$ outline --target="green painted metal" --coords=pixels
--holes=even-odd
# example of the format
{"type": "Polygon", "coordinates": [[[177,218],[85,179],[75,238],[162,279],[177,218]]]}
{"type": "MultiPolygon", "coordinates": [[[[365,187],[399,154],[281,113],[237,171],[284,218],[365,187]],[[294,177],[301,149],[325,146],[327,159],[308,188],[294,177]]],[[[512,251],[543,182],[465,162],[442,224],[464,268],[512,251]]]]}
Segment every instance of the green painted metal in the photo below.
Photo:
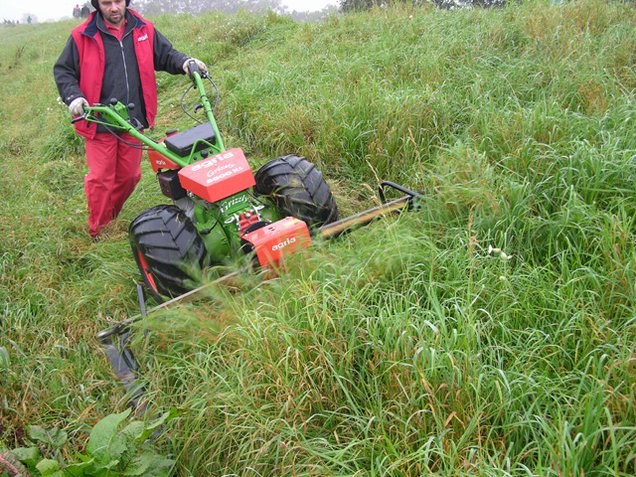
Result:
{"type": "Polygon", "coordinates": [[[184,158],[175,154],[164,145],[149,138],[139,131],[130,123],[128,113],[126,107],[123,103],[119,102],[114,105],[96,105],[87,107],[84,119],[90,122],[107,126],[112,129],[129,133],[130,135],[139,140],[145,145],[157,151],[169,159],[182,167],[184,167],[191,163],[191,157],[184,158]]]}
{"type": "Polygon", "coordinates": [[[238,254],[241,246],[240,230],[238,221],[241,215],[246,212],[252,213],[256,207],[259,221],[274,222],[283,218],[282,214],[276,209],[270,201],[260,198],[256,201],[251,195],[244,191],[212,204],[207,202],[196,203],[194,211],[194,224],[203,240],[213,263],[222,262],[226,257],[238,254]]]}
{"type": "MultiPolygon", "coordinates": [[[[164,144],[155,141],[138,131],[130,121],[127,106],[120,102],[109,105],[96,105],[87,107],[85,115],[75,120],[84,119],[90,122],[107,126],[112,129],[129,133],[132,136],[180,166],[185,167],[202,158],[200,152],[192,152],[189,156],[183,157],[171,152],[164,144]]],[[[193,76],[206,116],[212,127],[216,136],[216,144],[214,145],[202,139],[196,140],[191,151],[197,151],[197,143],[203,143],[206,149],[214,154],[223,153],[225,149],[221,135],[213,115],[212,109],[199,73],[195,72],[193,76]]]]}
{"type": "Polygon", "coordinates": [[[207,118],[212,127],[217,139],[217,144],[219,148],[219,152],[225,152],[225,147],[221,135],[214,117],[212,108],[206,93],[204,87],[201,77],[198,72],[194,72],[192,76],[193,80],[196,85],[197,89],[200,93],[201,101],[207,118]]]}

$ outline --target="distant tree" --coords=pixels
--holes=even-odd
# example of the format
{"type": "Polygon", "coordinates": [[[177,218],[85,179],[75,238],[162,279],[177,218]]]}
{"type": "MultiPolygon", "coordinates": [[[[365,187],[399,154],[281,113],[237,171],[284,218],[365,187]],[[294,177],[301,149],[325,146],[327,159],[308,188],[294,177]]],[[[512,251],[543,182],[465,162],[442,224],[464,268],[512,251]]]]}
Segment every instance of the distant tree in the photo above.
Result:
{"type": "Polygon", "coordinates": [[[338,7],[331,5],[329,5],[318,11],[299,11],[301,12],[295,10],[287,14],[296,20],[300,21],[309,22],[313,22],[322,20],[326,17],[330,15],[338,13],[338,7]]]}
{"type": "Polygon", "coordinates": [[[506,0],[339,0],[339,5],[342,12],[358,11],[363,10],[368,10],[375,6],[385,6],[392,3],[403,3],[413,5],[420,5],[426,3],[431,3],[441,8],[454,8],[464,6],[486,7],[497,6],[503,6],[506,0]]]}
{"type": "Polygon", "coordinates": [[[385,3],[381,0],[339,0],[339,5],[342,12],[358,11],[363,10],[368,10],[375,6],[380,6],[385,3]]]}
{"type": "Polygon", "coordinates": [[[251,12],[260,12],[271,10],[279,13],[283,13],[287,9],[282,5],[280,0],[134,0],[131,7],[147,15],[158,15],[164,13],[187,13],[195,15],[205,11],[218,11],[226,13],[234,13],[241,9],[244,9],[251,12]]]}
{"type": "Polygon", "coordinates": [[[279,0],[244,0],[242,1],[237,1],[233,2],[240,8],[243,8],[248,11],[254,12],[273,11],[281,13],[285,11],[286,7],[282,5],[279,0]]]}

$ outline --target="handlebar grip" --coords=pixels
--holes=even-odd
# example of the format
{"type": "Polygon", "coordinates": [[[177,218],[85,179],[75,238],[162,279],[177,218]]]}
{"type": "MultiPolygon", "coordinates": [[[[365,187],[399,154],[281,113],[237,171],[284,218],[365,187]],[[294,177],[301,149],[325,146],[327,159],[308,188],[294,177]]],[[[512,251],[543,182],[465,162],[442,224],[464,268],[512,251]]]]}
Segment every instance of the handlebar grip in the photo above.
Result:
{"type": "Polygon", "coordinates": [[[201,75],[201,73],[199,68],[195,60],[194,59],[190,59],[187,64],[188,69],[190,78],[193,78],[193,73],[195,72],[201,75]]]}

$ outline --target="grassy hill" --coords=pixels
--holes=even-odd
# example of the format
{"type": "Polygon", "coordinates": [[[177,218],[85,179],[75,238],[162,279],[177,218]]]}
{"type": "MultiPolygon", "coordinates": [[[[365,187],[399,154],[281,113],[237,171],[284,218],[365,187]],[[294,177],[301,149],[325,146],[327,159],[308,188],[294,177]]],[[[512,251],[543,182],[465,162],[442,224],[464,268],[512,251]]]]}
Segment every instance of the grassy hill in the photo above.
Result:
{"type": "MultiPolygon", "coordinates": [[[[389,179],[425,192],[422,210],[375,224],[291,259],[289,274],[267,283],[246,275],[232,287],[213,290],[207,300],[170,309],[144,324],[152,333],[134,343],[153,410],[177,409],[178,413],[157,445],[177,458],[177,475],[441,475],[630,476],[636,474],[636,257],[634,248],[636,228],[636,12],[629,5],[588,0],[557,5],[539,1],[493,10],[442,11],[429,8],[388,8],[303,25],[278,16],[165,16],[155,19],[159,29],[181,50],[208,62],[221,92],[218,120],[229,146],[242,147],[255,166],[275,156],[293,152],[305,155],[323,170],[345,215],[372,206],[377,179],[389,179]]],[[[71,437],[61,453],[68,458],[85,446],[89,429],[103,416],[125,409],[126,399],[94,337],[96,332],[138,312],[134,284],[139,279],[127,242],[127,224],[143,210],[165,201],[146,162],[141,183],[104,242],[92,243],[87,236],[82,143],[74,136],[66,109],[58,104],[51,70],[74,22],[0,28],[0,149],[3,155],[0,187],[0,448],[25,445],[27,425],[63,428],[71,437]]],[[[185,78],[159,74],[159,137],[167,127],[188,127],[178,100],[188,84],[185,78]]]]}

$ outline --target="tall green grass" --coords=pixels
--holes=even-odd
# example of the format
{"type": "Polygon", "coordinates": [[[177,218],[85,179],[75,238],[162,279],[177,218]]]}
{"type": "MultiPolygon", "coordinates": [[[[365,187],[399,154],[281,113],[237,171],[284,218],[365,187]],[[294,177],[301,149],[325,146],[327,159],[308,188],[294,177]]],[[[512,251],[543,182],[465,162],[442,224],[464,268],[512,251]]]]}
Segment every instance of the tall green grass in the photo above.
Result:
{"type": "MultiPolygon", "coordinates": [[[[636,86],[636,15],[629,5],[588,0],[559,5],[537,2],[491,10],[441,11],[430,8],[393,7],[305,24],[276,16],[165,16],[154,20],[177,47],[209,63],[222,95],[217,116],[228,145],[243,147],[255,166],[274,156],[296,151],[320,165],[345,214],[371,206],[376,181],[388,178],[424,192],[419,211],[387,219],[328,244],[320,243],[289,261],[287,274],[270,281],[246,275],[231,287],[214,289],[206,300],[167,311],[143,323],[152,333],[134,344],[150,399],[156,409],[177,408],[181,416],[167,433],[169,451],[178,458],[178,475],[555,475],[627,476],[636,474],[635,270],[636,152],[634,93],[636,86]]],[[[72,133],[65,108],[58,106],[50,71],[73,23],[0,28],[0,103],[2,164],[0,214],[0,344],[10,356],[10,366],[0,369],[0,441],[9,447],[20,443],[27,424],[64,426],[71,438],[68,450],[84,445],[84,430],[106,414],[125,407],[125,399],[98,347],[93,333],[137,312],[134,285],[138,275],[127,246],[126,225],[141,211],[164,200],[146,163],[142,181],[105,242],[91,244],[86,231],[82,178],[85,171],[81,143],[72,133]]],[[[170,126],[187,127],[178,105],[186,80],[161,74],[158,136],[170,126]]]]}

